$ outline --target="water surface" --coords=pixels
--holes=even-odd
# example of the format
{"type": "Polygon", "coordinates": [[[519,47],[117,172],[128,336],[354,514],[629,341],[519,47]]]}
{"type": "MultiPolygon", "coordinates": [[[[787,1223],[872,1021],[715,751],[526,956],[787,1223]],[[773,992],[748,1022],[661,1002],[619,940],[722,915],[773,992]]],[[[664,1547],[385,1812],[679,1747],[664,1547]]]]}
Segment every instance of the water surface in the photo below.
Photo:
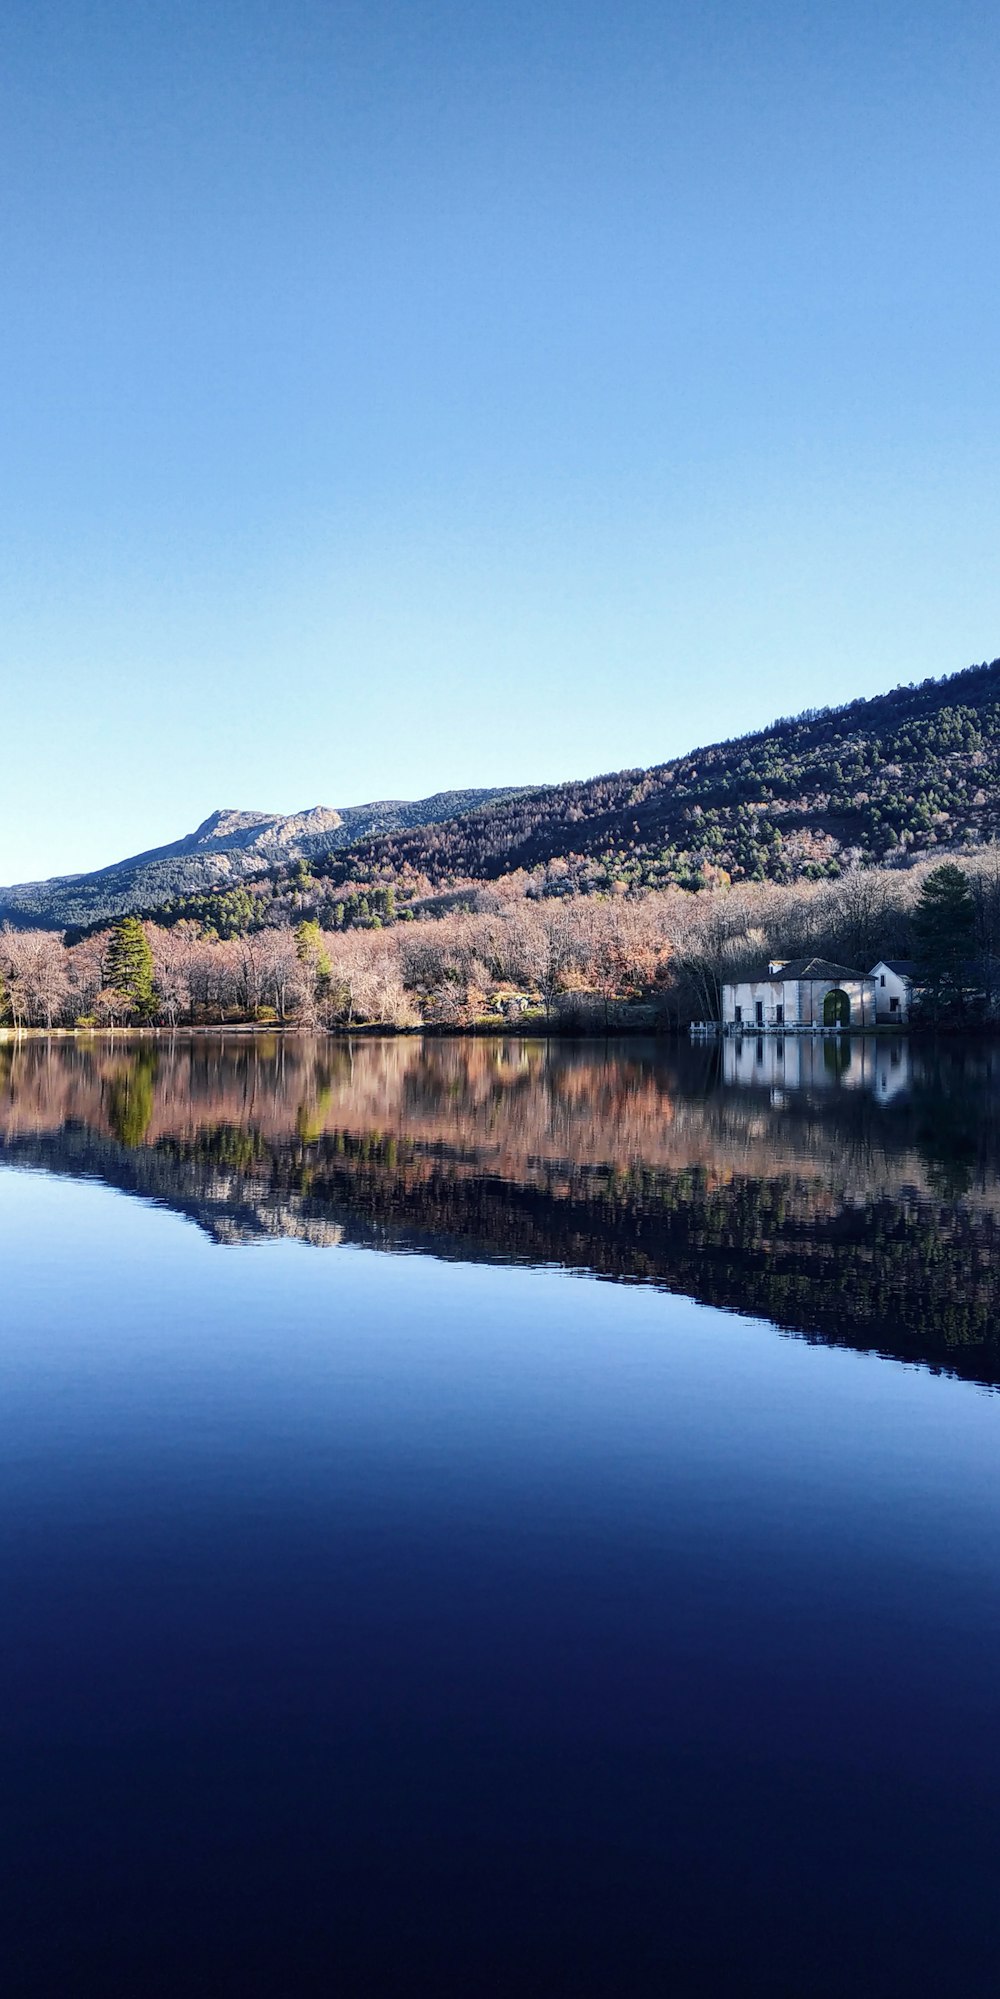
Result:
{"type": "Polygon", "coordinates": [[[288,1993],[307,1991],[986,1993],[996,1990],[1000,1628],[997,1074],[989,1051],[849,1041],[674,1050],[650,1043],[214,1041],[35,1043],[0,1050],[2,1764],[8,1990],[288,1993]]]}

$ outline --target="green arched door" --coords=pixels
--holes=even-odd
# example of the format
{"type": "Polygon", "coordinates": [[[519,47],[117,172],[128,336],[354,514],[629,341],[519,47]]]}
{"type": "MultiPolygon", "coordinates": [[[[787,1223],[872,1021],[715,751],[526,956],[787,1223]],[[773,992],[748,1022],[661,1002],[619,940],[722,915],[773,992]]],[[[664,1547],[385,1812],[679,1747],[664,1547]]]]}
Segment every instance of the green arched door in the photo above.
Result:
{"type": "Polygon", "coordinates": [[[833,989],[824,997],[823,1010],[824,1027],[848,1028],[850,1022],[850,1001],[848,995],[841,989],[833,989]]]}

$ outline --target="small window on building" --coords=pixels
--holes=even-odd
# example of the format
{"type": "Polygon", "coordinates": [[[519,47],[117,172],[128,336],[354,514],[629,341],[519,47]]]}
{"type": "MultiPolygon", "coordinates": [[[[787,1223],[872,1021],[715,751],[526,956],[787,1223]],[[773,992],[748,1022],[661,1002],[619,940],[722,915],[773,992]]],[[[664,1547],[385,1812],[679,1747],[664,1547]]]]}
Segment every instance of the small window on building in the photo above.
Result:
{"type": "Polygon", "coordinates": [[[741,1025],[743,1021],[743,1010],[741,1005],[736,1005],[734,1011],[735,1024],[741,1025]]]}
{"type": "Polygon", "coordinates": [[[886,982],[885,973],[880,976],[880,983],[881,989],[885,987],[886,982]]]}
{"type": "Polygon", "coordinates": [[[893,995],[890,999],[890,1013],[896,1013],[899,1009],[899,998],[893,995]]]}
{"type": "Polygon", "coordinates": [[[764,1016],[764,1008],[762,1000],[758,1000],[755,1004],[756,1024],[762,1027],[764,1016]]]}
{"type": "Polygon", "coordinates": [[[781,1026],[784,1024],[784,1005],[779,1003],[776,1007],[775,1017],[776,1025],[781,1026]]]}

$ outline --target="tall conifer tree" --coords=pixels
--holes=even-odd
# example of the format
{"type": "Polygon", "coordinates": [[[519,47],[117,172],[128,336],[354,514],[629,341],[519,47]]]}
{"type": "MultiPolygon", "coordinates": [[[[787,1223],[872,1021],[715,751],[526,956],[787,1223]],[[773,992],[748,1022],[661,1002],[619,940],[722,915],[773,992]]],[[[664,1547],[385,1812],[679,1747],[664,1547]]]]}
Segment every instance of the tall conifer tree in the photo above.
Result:
{"type": "Polygon", "coordinates": [[[927,1004],[934,1020],[964,1011],[970,982],[969,959],[974,945],[975,907],[967,874],[954,863],[945,863],[931,872],[924,880],[914,915],[914,926],[927,1004]]]}
{"type": "Polygon", "coordinates": [[[134,1014],[140,1021],[150,1019],[155,1011],[155,997],[153,981],[154,966],[152,952],[142,923],[135,916],[127,916],[117,921],[112,930],[105,965],[105,981],[108,987],[127,998],[134,1014]]]}

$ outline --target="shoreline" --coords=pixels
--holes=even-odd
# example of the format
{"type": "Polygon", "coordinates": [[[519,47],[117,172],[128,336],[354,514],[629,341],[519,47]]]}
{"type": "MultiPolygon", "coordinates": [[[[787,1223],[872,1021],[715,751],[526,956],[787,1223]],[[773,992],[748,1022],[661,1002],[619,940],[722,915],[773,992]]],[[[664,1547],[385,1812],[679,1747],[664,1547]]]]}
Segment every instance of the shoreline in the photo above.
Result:
{"type": "Polygon", "coordinates": [[[208,1023],[179,1023],[175,1026],[67,1027],[24,1027],[0,1026],[0,1045],[32,1039],[79,1041],[115,1041],[125,1039],[157,1042],[170,1039],[230,1036],[253,1039],[305,1036],[335,1040],[378,1038],[584,1039],[591,1040],[638,1036],[688,1039],[687,1027],[664,1026],[651,1022],[614,1024],[600,1028],[533,1021],[527,1024],[516,1021],[500,1023],[445,1024],[429,1023],[399,1026],[388,1023],[356,1023],[349,1026],[308,1026],[298,1022],[274,1023],[232,1022],[208,1023]]]}
{"type": "Polygon", "coordinates": [[[1000,1026],[987,1024],[905,1024],[780,1032],[749,1029],[740,1037],[722,1032],[692,1036],[688,1026],[652,1021],[610,1023],[603,1027],[518,1020],[501,1023],[442,1024],[424,1023],[407,1026],[377,1023],[309,1027],[297,1022],[275,1023],[233,1022],[114,1027],[26,1027],[0,1026],[0,1047],[29,1041],[108,1042],[158,1042],[219,1037],[258,1040],[307,1036],[336,1041],[383,1038],[434,1038],[603,1041],[627,1038],[678,1040],[694,1046],[719,1047],[726,1040],[752,1041],[766,1034],[767,1040],[854,1039],[873,1040],[955,1038],[991,1041],[1000,1036],[1000,1026]]]}

